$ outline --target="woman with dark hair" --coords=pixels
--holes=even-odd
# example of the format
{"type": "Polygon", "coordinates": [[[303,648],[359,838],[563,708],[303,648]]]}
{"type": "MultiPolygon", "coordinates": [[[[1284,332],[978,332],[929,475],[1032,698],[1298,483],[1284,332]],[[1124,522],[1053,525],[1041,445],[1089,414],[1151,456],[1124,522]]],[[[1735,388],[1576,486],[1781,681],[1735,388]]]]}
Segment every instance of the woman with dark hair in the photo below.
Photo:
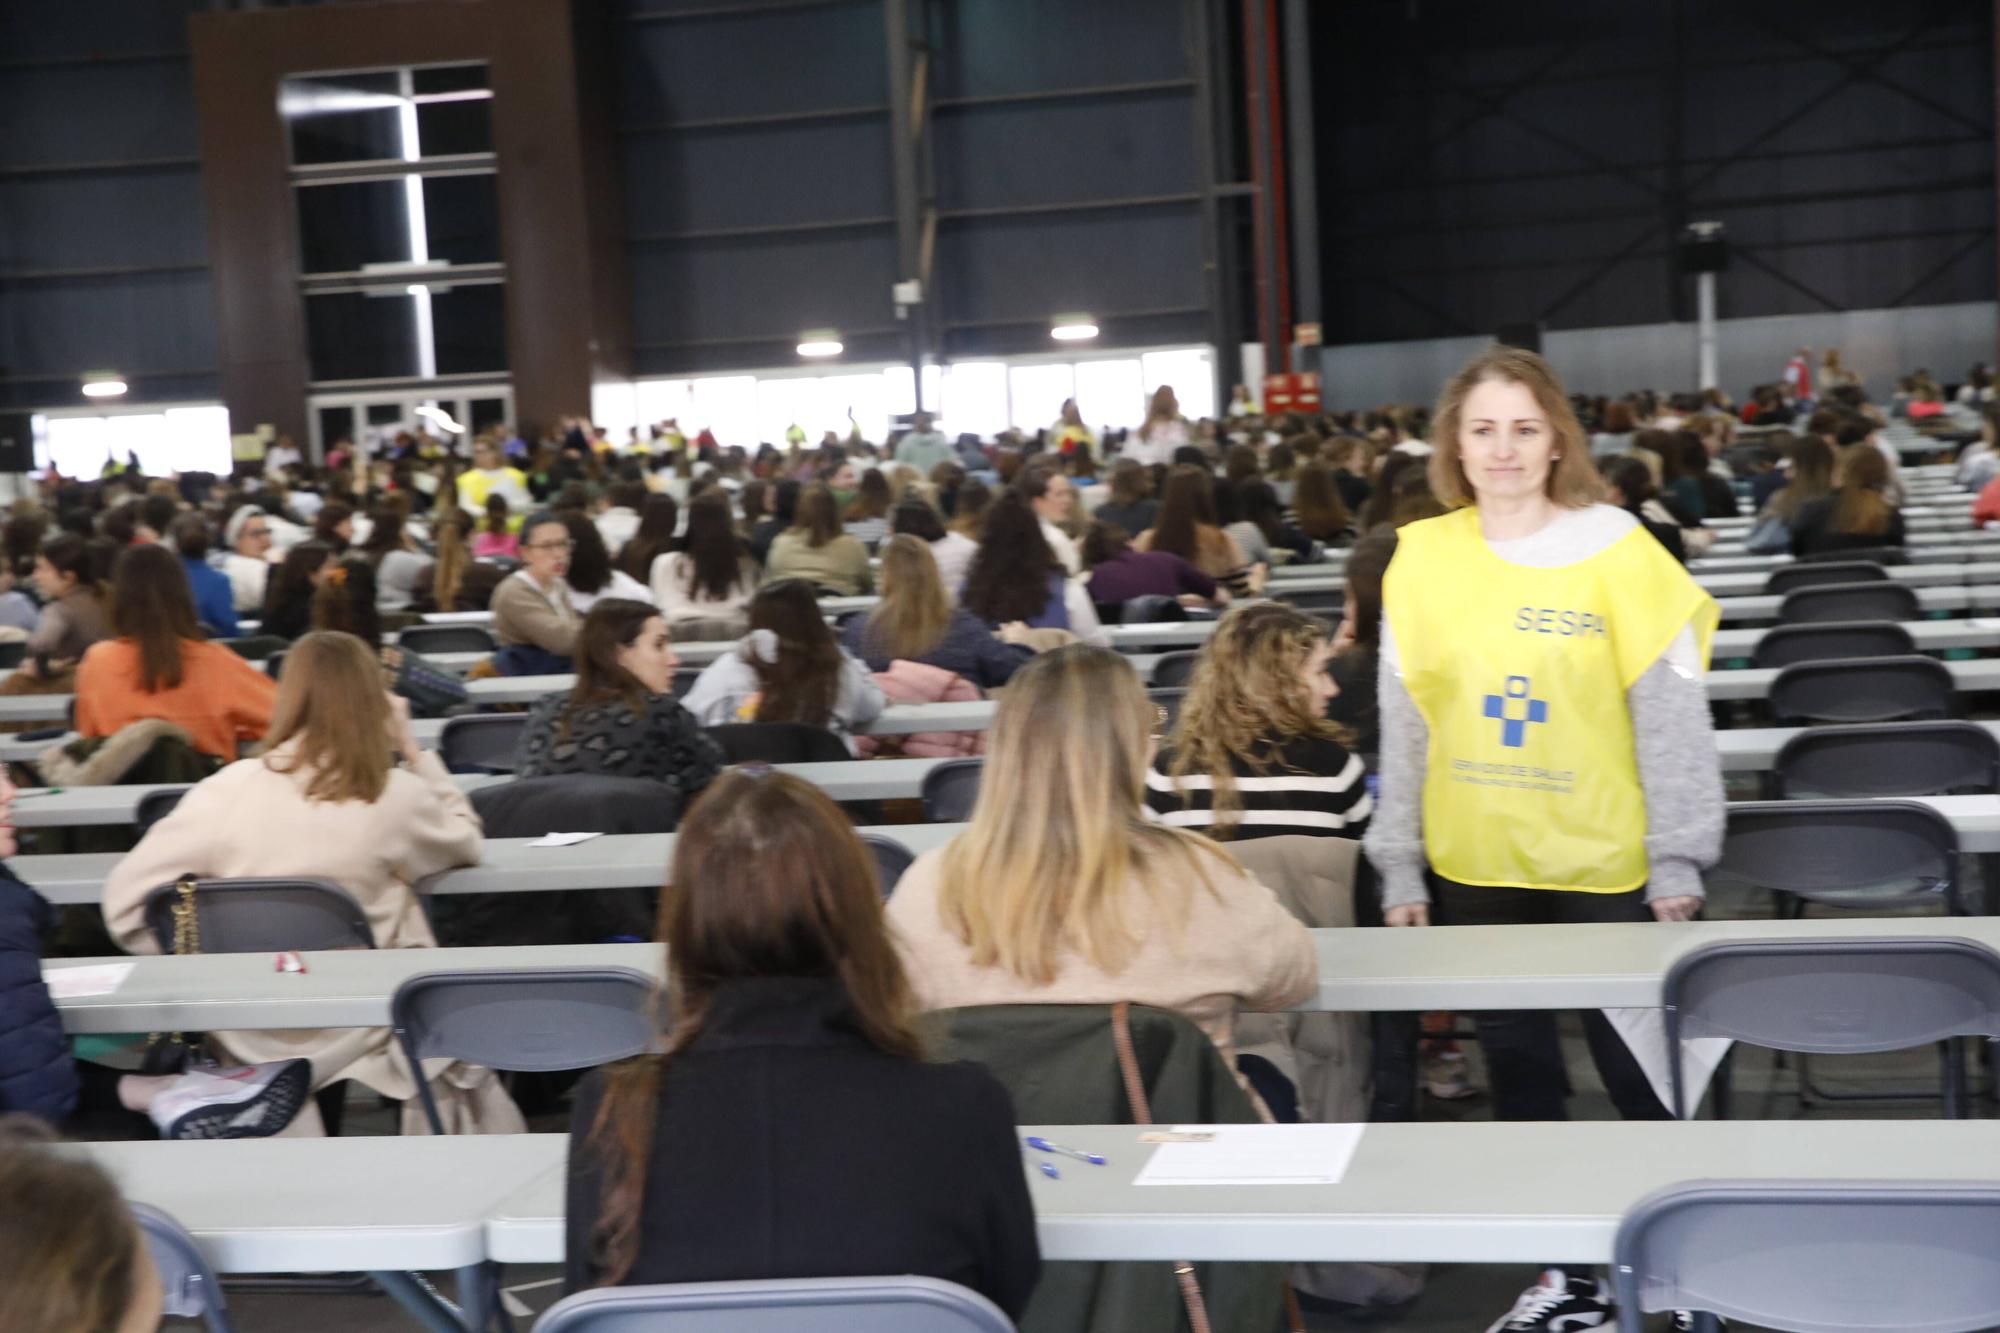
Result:
{"type": "Polygon", "coordinates": [[[687,531],[674,550],[655,558],[650,577],[653,600],[661,607],[668,629],[680,633],[680,627],[701,622],[720,623],[718,630],[705,629],[699,638],[736,638],[743,633],[746,607],[759,582],[759,570],[735,528],[727,494],[712,489],[694,498],[688,508],[687,531]]]}
{"type": "Polygon", "coordinates": [[[1657,501],[1650,470],[1638,458],[1620,457],[1608,461],[1603,467],[1608,503],[1628,512],[1681,563],[1685,566],[1687,555],[1681,530],[1657,501]]]}
{"type": "Polygon", "coordinates": [[[311,629],[313,599],[333,555],[331,548],[318,541],[306,541],[292,548],[269,580],[259,632],[293,640],[311,629]]]}
{"type": "Polygon", "coordinates": [[[649,779],[675,789],[685,805],[715,777],[725,764],[723,754],[671,692],[676,661],[667,627],[656,608],[644,603],[606,597],[585,617],[576,652],[576,683],[568,693],[546,695],[532,706],[518,749],[515,773],[521,778],[578,773],[649,779]]]}
{"type": "Polygon", "coordinates": [[[207,520],[198,513],[191,511],[174,518],[166,535],[180,559],[190,586],[198,620],[214,637],[233,638],[239,633],[233,593],[228,577],[208,564],[207,557],[211,544],[211,533],[207,520]]]}
{"type": "Polygon", "coordinates": [[[948,528],[952,531],[961,534],[977,542],[982,537],[986,515],[992,503],[993,493],[990,487],[978,477],[968,477],[958,489],[948,528]]]}
{"type": "Polygon", "coordinates": [[[857,495],[846,507],[842,515],[843,530],[866,545],[879,542],[889,529],[887,521],[893,501],[892,487],[880,468],[868,468],[859,478],[857,495]]]}
{"type": "Polygon", "coordinates": [[[914,536],[929,546],[939,577],[948,599],[954,600],[979,546],[976,541],[962,533],[947,529],[936,508],[912,494],[898,504],[892,514],[893,534],[914,536]]]}
{"type": "Polygon", "coordinates": [[[493,632],[501,647],[494,660],[502,675],[562,674],[573,670],[571,659],[581,618],[575,610],[566,581],[573,545],[568,528],[562,518],[547,510],[529,516],[521,530],[523,567],[503,580],[493,595],[493,632]]]}
{"type": "Polygon", "coordinates": [[[657,933],[672,960],[665,1050],[589,1074],[576,1096],[568,1170],[566,1282],[569,1288],[694,1281],[910,1273],[951,1281],[981,1292],[1014,1319],[1023,1312],[1040,1272],[1034,1225],[1008,1094],[983,1067],[923,1060],[911,989],[884,920],[874,863],[839,808],[818,789],[791,775],[738,770],[719,777],[680,824],[657,933]],[[855,1142],[895,1142],[893,1154],[857,1154],[855,1142]]]}
{"type": "Polygon", "coordinates": [[[749,634],[702,672],[682,703],[704,726],[736,722],[797,722],[825,728],[845,738],[855,728],[873,720],[885,705],[884,697],[861,663],[844,653],[824,619],[813,586],[801,578],[764,584],[750,603],[749,634]]]}
{"type": "Polygon", "coordinates": [[[771,544],[779,534],[789,529],[795,521],[798,502],[803,489],[800,481],[787,478],[778,481],[770,488],[766,501],[768,513],[756,519],[748,538],[751,554],[761,566],[766,562],[771,544]]]}
{"type": "Polygon", "coordinates": [[[405,520],[402,509],[385,503],[371,512],[369,533],[359,552],[374,569],[379,611],[388,614],[408,610],[423,590],[431,565],[429,558],[419,552],[405,530],[405,520]]]}
{"type": "Polygon", "coordinates": [[[1021,648],[1001,643],[979,618],[953,604],[942,583],[929,544],[913,534],[899,533],[882,546],[881,601],[864,617],[851,618],[841,634],[844,648],[879,673],[899,660],[939,667],[984,689],[1000,687],[1028,657],[1021,648]]]}
{"type": "Polygon", "coordinates": [[[873,575],[866,546],[840,529],[833,491],[824,483],[815,483],[804,490],[798,503],[793,526],[774,538],[765,563],[766,582],[801,578],[830,594],[849,597],[873,591],[873,575]]]}
{"type": "Polygon", "coordinates": [[[1359,538],[1350,550],[1344,572],[1344,612],[1334,638],[1334,654],[1327,669],[1338,690],[1326,709],[1327,718],[1347,727],[1353,734],[1352,748],[1373,768],[1379,745],[1378,671],[1381,645],[1383,581],[1397,547],[1396,529],[1384,527],[1359,538]]]}
{"type": "Polygon", "coordinates": [[[618,553],[617,568],[631,578],[642,581],[648,579],[655,559],[670,549],[679,524],[679,506],[672,496],[656,492],[648,497],[640,513],[639,527],[618,553]]]}
{"type": "Polygon", "coordinates": [[[1170,469],[1162,495],[1161,510],[1154,527],[1140,534],[1134,545],[1136,550],[1163,550],[1180,556],[1213,577],[1226,583],[1233,593],[1261,592],[1269,566],[1251,563],[1237,543],[1218,525],[1212,476],[1202,468],[1183,464],[1170,469]]]}
{"type": "Polygon", "coordinates": [[[336,501],[330,501],[323,505],[313,519],[312,539],[326,545],[336,556],[344,555],[352,541],[354,528],[354,510],[350,505],[336,501]]]}
{"type": "Polygon", "coordinates": [[[372,649],[381,648],[382,632],[377,600],[374,568],[356,554],[330,562],[322,570],[311,600],[311,629],[349,634],[359,639],[372,649]]]}
{"type": "Polygon", "coordinates": [[[1080,554],[1088,574],[1085,587],[1094,606],[1111,607],[1137,597],[1158,595],[1177,598],[1184,605],[1206,608],[1226,603],[1229,599],[1228,590],[1181,557],[1162,551],[1133,551],[1122,527],[1095,520],[1085,533],[1080,554]]]}
{"type": "Polygon", "coordinates": [[[566,578],[572,606],[581,617],[601,598],[614,598],[652,603],[655,597],[647,585],[614,566],[611,555],[595,522],[581,511],[562,511],[561,521],[568,532],[572,546],[566,578]]]}
{"type": "Polygon", "coordinates": [[[197,750],[233,762],[240,742],[261,740],[270,721],[276,687],[270,677],[228,647],[202,640],[185,575],[175,557],[162,546],[137,546],[121,555],[114,575],[111,618],[115,638],[98,643],[85,653],[77,671],[75,727],[83,737],[106,737],[133,723],[156,718],[182,727],[197,750]]]}
{"type": "Polygon", "coordinates": [[[1129,539],[1151,528],[1159,512],[1159,502],[1151,497],[1152,479],[1149,469],[1133,458],[1121,458],[1112,464],[1109,475],[1109,498],[1093,510],[1093,517],[1123,529],[1129,539]]]}
{"type": "Polygon", "coordinates": [[[1315,539],[1285,521],[1277,493],[1272,483],[1259,478],[1252,478],[1239,484],[1235,491],[1237,521],[1227,526],[1226,531],[1248,550],[1246,539],[1253,538],[1258,545],[1269,551],[1288,551],[1296,561],[1307,561],[1314,557],[1315,539]]]}
{"type": "Polygon", "coordinates": [[[1886,460],[1879,451],[1864,443],[1849,447],[1839,458],[1836,487],[1831,495],[1805,504],[1793,519],[1791,551],[1797,557],[1851,550],[1902,546],[1906,539],[1906,527],[1902,512],[1885,497],[1891,481],[1886,460]]]}
{"type": "Polygon", "coordinates": [[[511,560],[518,556],[519,537],[511,531],[509,506],[505,495],[496,489],[486,497],[484,515],[472,545],[472,553],[476,559],[503,557],[511,560]]]}
{"type": "Polygon", "coordinates": [[[1022,630],[1060,629],[1102,646],[1108,644],[1089,595],[1080,581],[1070,580],[1042,532],[1038,518],[1021,492],[1009,489],[988,510],[984,539],[968,570],[960,599],[962,606],[993,629],[1017,637],[1022,630]]]}
{"type": "Polygon", "coordinates": [[[32,579],[44,603],[38,623],[27,639],[25,663],[0,688],[0,693],[45,692],[65,684],[87,648],[111,635],[108,605],[110,592],[104,580],[103,562],[110,549],[70,532],[57,532],[46,540],[34,564],[32,579]]]}
{"type": "MultiPolygon", "coordinates": [[[[1313,463],[1301,467],[1294,477],[1293,515],[1297,530],[1310,540],[1331,544],[1346,540],[1354,530],[1354,520],[1337,484],[1334,474],[1321,465],[1313,463]]],[[[1410,455],[1394,455],[1396,459],[1410,455]]]]}
{"type": "Polygon", "coordinates": [[[739,535],[747,544],[752,534],[761,521],[768,516],[768,506],[774,485],[758,476],[744,482],[737,494],[737,510],[736,527],[739,535]]]}

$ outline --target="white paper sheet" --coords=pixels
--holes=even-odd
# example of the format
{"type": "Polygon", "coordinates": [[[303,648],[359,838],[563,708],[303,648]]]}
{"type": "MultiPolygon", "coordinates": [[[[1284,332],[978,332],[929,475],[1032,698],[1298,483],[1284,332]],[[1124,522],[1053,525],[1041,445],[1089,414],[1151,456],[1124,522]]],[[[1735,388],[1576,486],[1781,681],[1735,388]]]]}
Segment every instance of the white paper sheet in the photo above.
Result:
{"type": "Polygon", "coordinates": [[[567,833],[550,833],[528,843],[528,847],[564,847],[580,843],[602,835],[597,832],[571,832],[567,833]]]}
{"type": "Polygon", "coordinates": [[[75,966],[45,966],[43,976],[52,998],[59,1000],[115,993],[136,965],[131,962],[75,966]]]}
{"type": "Polygon", "coordinates": [[[1358,1124],[1176,1125],[1174,1131],[1213,1133],[1212,1142],[1159,1144],[1134,1181],[1138,1185],[1259,1185],[1336,1184],[1342,1179],[1366,1126],[1358,1124]]]}

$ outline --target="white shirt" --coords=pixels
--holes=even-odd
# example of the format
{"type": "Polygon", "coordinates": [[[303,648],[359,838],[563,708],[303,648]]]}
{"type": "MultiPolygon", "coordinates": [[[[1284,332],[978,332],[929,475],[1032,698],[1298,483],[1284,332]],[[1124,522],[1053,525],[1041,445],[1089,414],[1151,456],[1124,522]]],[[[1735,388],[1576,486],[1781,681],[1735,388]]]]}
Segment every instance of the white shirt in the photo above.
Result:
{"type": "Polygon", "coordinates": [[[615,556],[635,534],[640,524],[640,515],[633,510],[623,506],[612,506],[597,516],[594,522],[608,550],[615,556]]]}
{"type": "Polygon", "coordinates": [[[1052,551],[1064,566],[1067,573],[1073,577],[1082,574],[1080,555],[1074,541],[1051,522],[1044,519],[1039,521],[1041,530],[1052,551]]]}
{"type": "Polygon", "coordinates": [[[655,604],[654,594],[648,587],[621,571],[613,569],[609,582],[595,594],[588,594],[571,587],[569,591],[570,602],[579,616],[585,615],[596,602],[607,599],[622,599],[638,601],[650,605],[655,604]]]}
{"type": "Polygon", "coordinates": [[[746,561],[728,595],[720,599],[711,598],[704,589],[690,594],[688,587],[690,564],[685,553],[669,552],[656,556],[648,574],[654,599],[668,623],[703,618],[719,618],[741,612],[756,591],[759,576],[755,567],[746,561]]]}
{"type": "Polygon", "coordinates": [[[1146,465],[1171,463],[1174,450],[1190,442],[1186,422],[1179,420],[1152,422],[1149,439],[1136,431],[1128,435],[1122,447],[1122,455],[1146,465]]]}
{"type": "Polygon", "coordinates": [[[960,532],[948,531],[943,537],[930,543],[930,548],[939,571],[940,579],[949,597],[955,602],[972,560],[978,549],[978,544],[960,532]]]}

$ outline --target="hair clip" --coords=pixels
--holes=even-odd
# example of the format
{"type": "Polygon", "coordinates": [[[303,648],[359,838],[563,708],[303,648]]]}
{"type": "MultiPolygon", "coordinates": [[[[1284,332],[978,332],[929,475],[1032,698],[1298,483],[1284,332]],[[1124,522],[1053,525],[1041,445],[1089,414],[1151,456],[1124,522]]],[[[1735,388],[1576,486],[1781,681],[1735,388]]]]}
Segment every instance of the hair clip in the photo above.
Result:
{"type": "Polygon", "coordinates": [[[343,566],[337,566],[327,573],[326,578],[337,587],[344,587],[347,581],[348,570],[343,566]]]}

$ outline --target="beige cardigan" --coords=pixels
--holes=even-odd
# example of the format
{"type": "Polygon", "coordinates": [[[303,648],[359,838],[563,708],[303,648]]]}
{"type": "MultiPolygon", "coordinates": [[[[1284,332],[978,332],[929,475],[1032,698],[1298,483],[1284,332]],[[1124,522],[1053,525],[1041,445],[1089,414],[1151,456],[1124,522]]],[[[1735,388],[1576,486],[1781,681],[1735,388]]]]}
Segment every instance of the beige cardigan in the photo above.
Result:
{"type": "MultiPolygon", "coordinates": [[[[345,887],[365,910],[377,948],[433,948],[437,945],[412,886],[421,878],[449,868],[476,864],[481,857],[482,829],[477,815],[434,752],[425,751],[414,767],[393,769],[382,797],[375,802],[311,802],[304,795],[308,774],[277,773],[260,757],[235,762],[194,787],[111,871],[104,888],[103,913],[111,936],[130,953],[157,953],[159,946],[144,924],[144,902],[151,889],[189,872],[205,877],[318,877],[345,887]]],[[[297,1057],[313,1060],[315,1088],[346,1078],[359,1080],[386,1096],[405,1100],[404,1133],[427,1133],[407,1063],[386,1029],[237,1031],[209,1034],[228,1059],[249,1063],[297,1057]]],[[[525,1125],[491,1071],[440,1061],[429,1071],[448,1129],[518,1133],[525,1125]]]]}
{"type": "Polygon", "coordinates": [[[939,873],[945,848],[925,852],[901,877],[886,909],[920,1006],[927,1009],[1022,1003],[1106,1004],[1126,1001],[1177,1011],[1202,1028],[1232,1064],[1236,1010],[1276,1011],[1308,998],[1317,987],[1317,956],[1310,935],[1270,890],[1249,875],[1212,860],[1205,862],[1214,893],[1204,890],[1192,872],[1161,865],[1141,869],[1132,891],[1167,902],[1181,880],[1189,888],[1186,926],[1176,935],[1157,912],[1138,911],[1136,924],[1160,923],[1144,937],[1124,971],[1110,975],[1082,956],[1067,956],[1049,985],[1034,984],[997,967],[974,966],[968,946],[951,933],[938,912],[939,873]]]}

